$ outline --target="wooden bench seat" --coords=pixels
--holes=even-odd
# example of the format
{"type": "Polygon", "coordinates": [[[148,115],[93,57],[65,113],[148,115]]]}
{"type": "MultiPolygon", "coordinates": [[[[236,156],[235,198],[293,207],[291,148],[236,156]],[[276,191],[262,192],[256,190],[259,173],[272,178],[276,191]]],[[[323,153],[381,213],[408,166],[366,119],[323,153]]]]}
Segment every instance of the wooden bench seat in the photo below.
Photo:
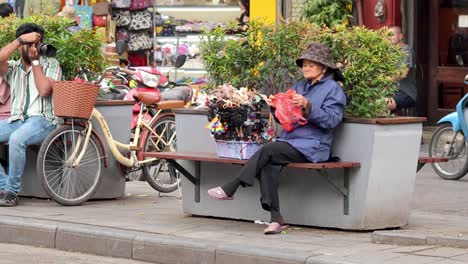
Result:
{"type": "MultiPolygon", "coordinates": [[[[193,183],[195,187],[195,202],[200,202],[200,177],[201,179],[200,166],[200,162],[207,162],[243,165],[248,161],[239,159],[218,157],[215,153],[191,152],[145,152],[142,156],[163,159],[167,160],[171,164],[186,177],[189,181],[193,183]],[[193,161],[195,164],[195,168],[194,175],[186,170],[183,166],[178,163],[177,160],[182,160],[193,161]]],[[[319,175],[325,177],[335,189],[343,195],[344,201],[343,211],[347,216],[349,213],[349,186],[350,182],[348,170],[355,168],[360,168],[361,164],[359,162],[347,161],[341,161],[339,162],[307,163],[292,163],[287,165],[286,167],[308,169],[317,171],[319,175]],[[329,169],[344,169],[343,180],[338,179],[326,171],[329,169]]],[[[426,163],[446,162],[449,159],[443,158],[436,158],[424,156],[419,156],[417,168],[418,172],[426,163]]]]}
{"type": "Polygon", "coordinates": [[[434,163],[447,162],[448,160],[448,158],[437,157],[423,156],[419,156],[418,160],[417,171],[421,170],[424,165],[430,163],[434,163]]]}
{"type": "MultiPolygon", "coordinates": [[[[142,156],[157,158],[166,160],[171,164],[191,182],[195,185],[195,202],[200,202],[200,177],[201,179],[200,166],[200,162],[210,162],[228,164],[244,165],[247,161],[238,159],[218,157],[215,153],[191,152],[145,152],[142,156]],[[195,162],[195,175],[193,175],[177,162],[177,160],[187,160],[195,162]]],[[[292,163],[287,165],[287,167],[294,168],[298,168],[316,170],[321,176],[325,177],[336,190],[343,195],[344,204],[343,207],[344,214],[349,215],[349,186],[350,180],[347,171],[349,169],[361,167],[359,162],[339,161],[341,162],[306,163],[292,163]],[[327,169],[345,169],[343,180],[340,180],[327,173],[327,169]]]]}

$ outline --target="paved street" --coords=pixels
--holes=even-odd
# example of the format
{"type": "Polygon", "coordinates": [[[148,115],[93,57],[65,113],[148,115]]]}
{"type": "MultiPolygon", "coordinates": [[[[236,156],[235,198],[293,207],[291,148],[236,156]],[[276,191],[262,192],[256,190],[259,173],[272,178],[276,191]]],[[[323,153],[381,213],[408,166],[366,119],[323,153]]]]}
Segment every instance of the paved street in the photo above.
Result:
{"type": "Polygon", "coordinates": [[[77,207],[65,207],[48,200],[21,197],[19,206],[12,208],[0,208],[0,242],[10,241],[16,243],[38,245],[72,251],[84,252],[102,255],[123,257],[159,263],[201,263],[269,263],[274,258],[276,263],[468,263],[468,249],[457,248],[440,245],[405,246],[414,242],[414,238],[430,235],[440,238],[447,237],[463,240],[462,246],[468,248],[468,210],[465,204],[468,199],[468,178],[457,181],[447,181],[440,178],[433,172],[430,166],[426,166],[418,173],[412,211],[409,225],[400,229],[385,231],[392,234],[408,236],[412,239],[394,239],[390,235],[390,240],[383,244],[371,243],[371,232],[350,232],[335,230],[293,226],[283,234],[274,236],[266,236],[261,232],[264,227],[251,222],[191,216],[182,214],[181,201],[173,194],[159,197],[156,191],[152,190],[146,182],[128,182],[126,188],[126,197],[122,199],[93,201],[77,207]]]}
{"type": "Polygon", "coordinates": [[[28,246],[9,244],[0,244],[0,264],[26,264],[30,263],[39,264],[109,264],[143,264],[148,262],[137,261],[128,259],[104,257],[86,254],[77,253],[62,251],[54,249],[40,248],[28,246]]]}

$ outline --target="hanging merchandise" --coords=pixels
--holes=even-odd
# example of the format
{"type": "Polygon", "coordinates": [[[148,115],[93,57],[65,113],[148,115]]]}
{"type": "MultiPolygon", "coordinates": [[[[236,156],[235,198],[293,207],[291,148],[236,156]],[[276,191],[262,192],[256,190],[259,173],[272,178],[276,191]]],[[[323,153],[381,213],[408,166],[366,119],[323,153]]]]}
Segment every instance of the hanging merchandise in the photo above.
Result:
{"type": "Polygon", "coordinates": [[[141,52],[132,52],[128,54],[128,57],[129,65],[135,67],[140,67],[147,66],[147,62],[146,55],[145,53],[140,51],[141,52]]]}
{"type": "Polygon", "coordinates": [[[136,31],[150,29],[152,24],[152,20],[150,12],[144,10],[142,11],[136,11],[131,13],[131,21],[129,27],[128,25],[128,29],[132,31],[136,31]]]}
{"type": "Polygon", "coordinates": [[[129,10],[140,10],[145,9],[151,6],[152,4],[152,0],[131,0],[131,3],[129,7],[129,10]]]}
{"type": "Polygon", "coordinates": [[[93,25],[97,27],[104,27],[106,26],[106,22],[107,16],[105,15],[94,15],[93,13],[93,25]]]}
{"type": "Polygon", "coordinates": [[[127,10],[121,10],[119,11],[114,11],[113,14],[112,18],[115,20],[118,27],[124,27],[130,25],[131,19],[130,12],[127,10]]]}
{"type": "Polygon", "coordinates": [[[107,1],[103,2],[95,3],[93,6],[93,15],[101,16],[109,14],[109,5],[107,1]]]}
{"type": "Polygon", "coordinates": [[[152,47],[152,42],[151,40],[148,32],[140,32],[136,33],[132,32],[130,34],[130,39],[128,43],[128,50],[131,51],[135,51],[149,49],[152,47]]]}
{"type": "Polygon", "coordinates": [[[130,40],[130,35],[129,31],[125,28],[121,27],[122,28],[118,28],[116,32],[116,41],[121,40],[123,40],[127,42],[130,40]]]}
{"type": "Polygon", "coordinates": [[[92,28],[92,14],[93,10],[91,6],[88,5],[88,0],[84,0],[84,4],[85,5],[80,5],[79,3],[83,1],[78,0],[78,5],[76,3],[72,5],[75,11],[75,14],[77,18],[80,28],[87,29],[92,28]]]}
{"type": "Polygon", "coordinates": [[[107,15],[106,24],[106,41],[107,43],[111,43],[115,41],[116,26],[116,21],[112,19],[111,15],[109,14],[107,15]]]}
{"type": "Polygon", "coordinates": [[[124,9],[129,8],[129,7],[131,4],[131,0],[112,0],[112,8],[115,8],[120,9],[118,8],[124,9]]]}

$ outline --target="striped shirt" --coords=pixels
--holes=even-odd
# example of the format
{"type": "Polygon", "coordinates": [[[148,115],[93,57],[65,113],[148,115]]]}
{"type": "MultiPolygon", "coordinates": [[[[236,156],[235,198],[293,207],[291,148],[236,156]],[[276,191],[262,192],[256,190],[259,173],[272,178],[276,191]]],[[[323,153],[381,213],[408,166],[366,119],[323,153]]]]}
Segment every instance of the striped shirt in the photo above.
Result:
{"type": "MultiPolygon", "coordinates": [[[[17,61],[8,61],[9,68],[6,77],[10,85],[11,93],[11,117],[7,120],[10,122],[17,120],[25,120],[29,117],[34,116],[42,116],[52,122],[55,118],[53,112],[52,94],[46,97],[41,97],[36,87],[32,70],[32,67],[27,70],[24,67],[20,59],[17,61]]],[[[42,66],[42,70],[46,77],[49,77],[55,80],[61,80],[62,71],[57,60],[54,58],[41,57],[40,62],[42,66]]]]}

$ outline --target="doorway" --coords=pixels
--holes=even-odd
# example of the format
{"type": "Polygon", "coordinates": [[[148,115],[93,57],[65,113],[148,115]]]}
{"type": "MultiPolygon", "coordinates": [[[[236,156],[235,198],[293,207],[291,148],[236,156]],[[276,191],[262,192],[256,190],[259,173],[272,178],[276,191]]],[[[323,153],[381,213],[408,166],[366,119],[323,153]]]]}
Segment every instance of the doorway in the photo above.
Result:
{"type": "MultiPolygon", "coordinates": [[[[428,5],[429,9],[429,21],[427,21],[428,29],[427,35],[418,34],[418,38],[423,46],[425,36],[429,44],[428,51],[428,89],[426,90],[427,96],[427,114],[429,123],[434,124],[442,117],[451,112],[453,112],[457,103],[464,95],[468,91],[468,87],[463,82],[466,74],[468,74],[468,0],[431,0],[428,5]]],[[[425,1],[418,1],[421,7],[426,4],[425,1]]]]}

